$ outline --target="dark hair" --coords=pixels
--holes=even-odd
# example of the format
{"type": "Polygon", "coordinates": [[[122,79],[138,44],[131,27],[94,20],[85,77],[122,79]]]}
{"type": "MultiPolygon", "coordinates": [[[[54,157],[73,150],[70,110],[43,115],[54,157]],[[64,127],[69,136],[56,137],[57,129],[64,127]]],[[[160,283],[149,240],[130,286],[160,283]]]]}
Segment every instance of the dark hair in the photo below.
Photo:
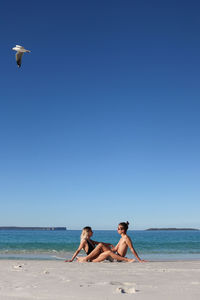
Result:
{"type": "Polygon", "coordinates": [[[87,226],[83,228],[83,230],[90,231],[93,229],[89,226],[87,226]]]}
{"type": "Polygon", "coordinates": [[[125,231],[126,232],[127,232],[129,224],[128,220],[127,222],[123,222],[119,223],[120,227],[121,225],[125,231]]]}

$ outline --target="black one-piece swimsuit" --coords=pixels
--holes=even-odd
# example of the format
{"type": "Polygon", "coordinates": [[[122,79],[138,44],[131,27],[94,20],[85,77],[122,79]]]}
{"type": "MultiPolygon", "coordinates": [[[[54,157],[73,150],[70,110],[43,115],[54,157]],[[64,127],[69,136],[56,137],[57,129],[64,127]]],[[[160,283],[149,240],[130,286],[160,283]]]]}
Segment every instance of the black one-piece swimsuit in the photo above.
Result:
{"type": "Polygon", "coordinates": [[[86,240],[88,245],[88,252],[85,254],[89,255],[95,248],[95,246],[91,243],[93,242],[89,242],[91,241],[86,240]]]}

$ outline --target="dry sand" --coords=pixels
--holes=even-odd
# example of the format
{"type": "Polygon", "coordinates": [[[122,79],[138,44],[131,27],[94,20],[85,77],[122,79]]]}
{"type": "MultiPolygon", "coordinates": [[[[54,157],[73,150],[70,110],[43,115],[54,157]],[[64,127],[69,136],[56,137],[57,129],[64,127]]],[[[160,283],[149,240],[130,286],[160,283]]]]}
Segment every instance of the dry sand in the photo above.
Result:
{"type": "Polygon", "coordinates": [[[0,260],[0,300],[46,299],[51,300],[62,299],[83,299],[88,300],[92,299],[99,300],[135,299],[140,300],[146,299],[151,300],[159,299],[176,300],[200,300],[200,261],[192,261],[132,263],[105,262],[101,263],[85,263],[81,264],[77,262],[69,263],[65,263],[61,261],[34,261],[28,260],[24,261],[14,260],[0,260]]]}

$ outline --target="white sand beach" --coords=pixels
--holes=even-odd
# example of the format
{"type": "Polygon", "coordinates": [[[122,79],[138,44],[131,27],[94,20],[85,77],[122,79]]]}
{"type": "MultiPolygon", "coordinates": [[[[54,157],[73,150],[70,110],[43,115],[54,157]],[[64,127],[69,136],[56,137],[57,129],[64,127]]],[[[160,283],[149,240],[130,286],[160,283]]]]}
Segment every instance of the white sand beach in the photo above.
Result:
{"type": "Polygon", "coordinates": [[[153,262],[141,263],[120,263],[116,262],[90,263],[85,263],[81,264],[76,262],[70,263],[65,263],[61,261],[11,260],[0,260],[0,300],[45,299],[51,300],[60,299],[82,299],[87,300],[94,299],[99,300],[130,299],[147,300],[145,299],[189,300],[200,300],[200,261],[153,262]]]}

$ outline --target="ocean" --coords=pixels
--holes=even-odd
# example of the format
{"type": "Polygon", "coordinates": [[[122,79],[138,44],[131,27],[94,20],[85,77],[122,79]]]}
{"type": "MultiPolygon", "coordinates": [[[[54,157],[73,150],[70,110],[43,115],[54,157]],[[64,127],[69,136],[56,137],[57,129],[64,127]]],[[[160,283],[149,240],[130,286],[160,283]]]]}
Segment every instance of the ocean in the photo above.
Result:
{"type": "MultiPolygon", "coordinates": [[[[28,230],[0,230],[0,259],[28,259],[39,260],[43,259],[48,260],[60,260],[69,259],[77,248],[79,244],[81,231],[77,230],[56,231],[28,230]]],[[[131,237],[135,249],[141,258],[144,259],[156,261],[169,260],[200,260],[200,231],[133,231],[129,230],[127,234],[131,237]]],[[[95,230],[92,239],[99,241],[108,242],[116,245],[120,237],[116,231],[108,230],[95,230]]],[[[126,256],[130,257],[134,257],[129,250],[126,256]]],[[[82,251],[79,256],[81,255],[85,255],[84,251],[82,251]]]]}

